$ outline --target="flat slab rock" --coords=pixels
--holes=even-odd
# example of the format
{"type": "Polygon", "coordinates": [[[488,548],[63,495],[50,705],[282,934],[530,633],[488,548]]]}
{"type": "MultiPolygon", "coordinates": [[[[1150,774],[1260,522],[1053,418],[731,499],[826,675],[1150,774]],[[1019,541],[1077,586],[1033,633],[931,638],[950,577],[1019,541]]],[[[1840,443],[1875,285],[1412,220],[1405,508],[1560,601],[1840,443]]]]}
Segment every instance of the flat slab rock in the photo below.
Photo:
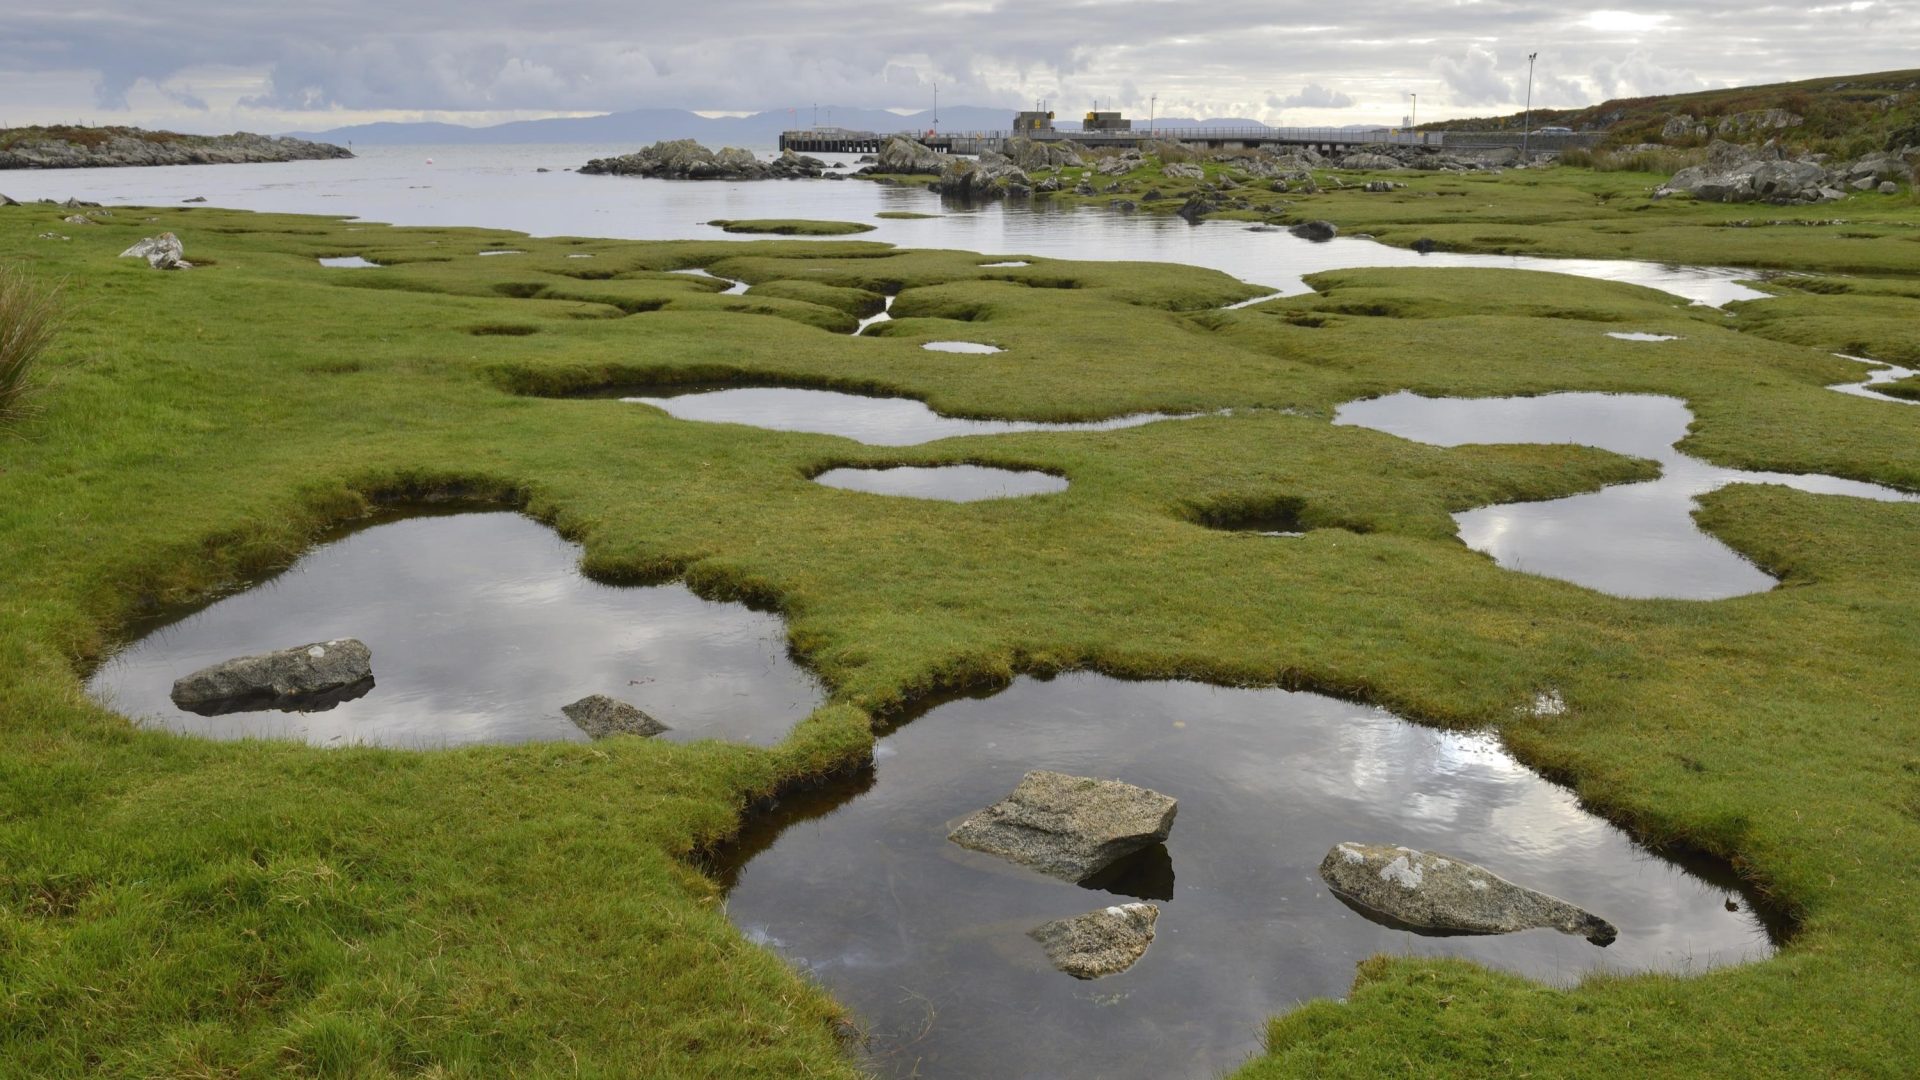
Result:
{"type": "Polygon", "coordinates": [[[1010,796],[965,818],[949,835],[949,840],[964,847],[992,854],[1068,881],[1080,883],[1124,857],[1166,839],[1177,812],[1177,799],[1121,781],[1082,777],[1042,770],[1028,772],[1010,796]]]}
{"type": "Polygon", "coordinates": [[[649,737],[665,732],[669,728],[633,705],[604,695],[595,694],[579,700],[562,708],[563,714],[590,736],[596,739],[618,734],[627,734],[649,737]]]}
{"type": "Polygon", "coordinates": [[[1029,932],[1029,936],[1039,942],[1056,968],[1079,979],[1093,979],[1124,972],[1140,959],[1153,941],[1160,908],[1150,903],[1129,903],[1047,923],[1029,932]]]}
{"type": "Polygon", "coordinates": [[[269,704],[329,693],[371,679],[370,649],[359,640],[348,638],[313,643],[268,653],[231,659],[187,675],[174,683],[170,694],[175,704],[191,711],[252,699],[269,704]]]}
{"type": "Polygon", "coordinates": [[[1342,843],[1330,850],[1320,866],[1321,877],[1337,892],[1354,903],[1412,927],[1457,932],[1498,934],[1549,927],[1603,946],[1615,940],[1618,931],[1605,920],[1563,900],[1512,883],[1478,865],[1435,853],[1397,846],[1342,843]]]}

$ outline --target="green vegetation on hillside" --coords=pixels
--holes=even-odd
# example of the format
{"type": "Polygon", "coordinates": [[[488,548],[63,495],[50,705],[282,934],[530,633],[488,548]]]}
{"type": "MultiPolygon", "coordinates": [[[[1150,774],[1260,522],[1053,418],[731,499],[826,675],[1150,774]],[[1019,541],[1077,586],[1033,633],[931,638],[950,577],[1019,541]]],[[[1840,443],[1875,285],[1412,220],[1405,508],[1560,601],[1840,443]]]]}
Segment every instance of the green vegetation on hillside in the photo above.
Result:
{"type": "MultiPolygon", "coordinates": [[[[1316,293],[1223,312],[1260,291],[1198,268],[1047,260],[991,269],[995,256],[834,241],[630,243],[173,208],[117,214],[61,243],[37,240],[64,210],[0,207],[0,242],[39,282],[67,279],[74,322],[52,351],[64,374],[0,455],[0,1027],[0,1076],[305,1075],[852,1076],[828,996],[734,930],[692,855],[730,835],[758,799],[866,761],[873,723],[936,691],[1059,669],[1309,687],[1381,703],[1429,724],[1497,728],[1515,752],[1645,838],[1729,859],[1796,921],[1797,935],[1775,960],[1697,977],[1608,977],[1562,992],[1461,963],[1389,957],[1369,962],[1345,1004],[1312,1003],[1278,1020],[1254,1075],[1883,1075],[1920,1053],[1912,1006],[1920,923],[1906,890],[1920,833],[1920,683],[1903,660],[1920,645],[1920,508],[1737,485],[1702,499],[1701,524],[1784,579],[1777,592],[1711,603],[1622,600],[1495,566],[1456,541],[1450,511],[1645,478],[1651,464],[1575,446],[1430,447],[1327,421],[1341,401],[1406,388],[1441,395],[1612,389],[1683,396],[1698,415],[1686,449],[1725,465],[1844,474],[1920,490],[1920,410],[1824,390],[1861,370],[1794,332],[1626,285],[1498,270],[1358,270],[1315,276],[1316,293]],[[704,595],[772,604],[833,698],[774,749],[634,740],[413,752],[199,741],[138,730],[81,693],[81,676],[139,616],[281,566],[326,529],[392,503],[452,495],[521,508],[584,544],[586,571],[616,582],[679,576],[704,595]],[[824,436],[677,421],[653,409],[578,394],[672,382],[779,383],[910,394],[949,414],[1074,420],[1148,409],[1233,413],[1109,432],[1025,433],[882,449],[824,436]],[[809,483],[826,464],[958,462],[1043,468],[1072,480],[1060,496],[963,505],[884,498],[809,483]],[[1286,501],[1311,531],[1298,542],[1256,546],[1197,522],[1286,501]],[[178,233],[203,269],[161,274],[115,253],[161,229],[178,233]],[[960,363],[917,346],[964,330],[1007,349],[960,363]],[[853,315],[891,293],[896,318],[855,339],[853,315]],[[1621,326],[1681,335],[1655,351],[1605,337],[1621,326]],[[1569,710],[1536,717],[1519,708],[1550,685],[1569,710]],[[675,270],[695,267],[752,285],[743,296],[675,270]],[[327,270],[315,258],[350,253],[382,268],[327,270]]],[[[1676,203],[1623,212],[1626,181],[1566,173],[1426,177],[1390,195],[1335,191],[1274,212],[1347,221],[1404,243],[1444,227],[1449,244],[1648,253],[1765,251],[1768,228],[1727,228],[1717,208],[1676,203]]],[[[1912,274],[1911,205],[1891,202],[1880,225],[1782,228],[1818,281],[1869,269],[1912,274]]],[[[1878,287],[1784,290],[1844,320],[1853,303],[1909,299],[1878,287]]]]}

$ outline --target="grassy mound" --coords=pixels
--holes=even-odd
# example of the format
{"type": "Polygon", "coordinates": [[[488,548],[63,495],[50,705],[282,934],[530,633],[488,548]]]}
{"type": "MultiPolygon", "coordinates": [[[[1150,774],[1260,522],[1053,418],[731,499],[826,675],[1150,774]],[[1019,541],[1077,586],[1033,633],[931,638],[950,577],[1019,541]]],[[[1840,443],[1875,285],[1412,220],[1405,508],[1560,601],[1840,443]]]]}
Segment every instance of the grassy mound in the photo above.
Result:
{"type": "Polygon", "coordinates": [[[796,219],[717,219],[707,223],[730,233],[799,236],[839,236],[873,231],[875,227],[866,223],[796,219]]]}

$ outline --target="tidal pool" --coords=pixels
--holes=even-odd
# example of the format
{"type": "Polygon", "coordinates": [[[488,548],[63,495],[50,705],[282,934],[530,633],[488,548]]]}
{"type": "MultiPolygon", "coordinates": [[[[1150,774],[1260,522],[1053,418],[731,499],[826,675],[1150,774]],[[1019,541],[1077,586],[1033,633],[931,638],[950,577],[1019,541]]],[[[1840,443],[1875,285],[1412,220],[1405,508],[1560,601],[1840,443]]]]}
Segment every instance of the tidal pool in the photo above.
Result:
{"type": "Polygon", "coordinates": [[[1779,484],[1807,492],[1890,501],[1913,501],[1920,497],[1887,487],[1821,475],[1747,471],[1716,466],[1678,452],[1673,445],[1685,436],[1693,416],[1680,399],[1644,394],[1561,393],[1532,397],[1470,399],[1430,398],[1404,392],[1341,405],[1334,423],[1363,426],[1433,445],[1454,446],[1472,443],[1577,443],[1658,461],[1663,474],[1657,479],[1549,501],[1496,505],[1454,514],[1463,541],[1505,567],[1568,581],[1614,595],[1632,598],[1718,599],[1770,590],[1776,580],[1692,522],[1695,497],[1732,483],[1779,484]]]}
{"type": "Polygon", "coordinates": [[[524,254],[524,251],[517,249],[495,249],[493,250],[484,250],[477,253],[480,256],[486,257],[512,255],[524,254]]]}
{"type": "Polygon", "coordinates": [[[357,255],[352,256],[324,257],[317,259],[321,266],[331,268],[378,268],[382,265],[371,261],[357,255]]]}
{"type": "Polygon", "coordinates": [[[1608,337],[1620,340],[1640,342],[1661,342],[1679,340],[1678,335],[1663,334],[1647,332],[1607,332],[1608,337]]]}
{"type": "Polygon", "coordinates": [[[146,725],[215,738],[269,737],[301,739],[320,745],[374,744],[408,748],[535,741],[584,741],[586,736],[560,713],[561,707],[595,692],[630,702],[671,727],[665,739],[722,738],[770,746],[823,700],[823,689],[788,655],[784,626],[775,615],[701,599],[683,586],[617,587],[595,583],[576,569],[581,550],[542,525],[512,512],[418,515],[354,530],[312,550],[285,572],[153,629],[96,671],[88,688],[106,704],[146,725]],[[225,659],[341,637],[358,637],[371,648],[374,687],[364,696],[318,712],[257,711],[205,717],[178,709],[168,697],[174,679],[225,659]]]}
{"type": "Polygon", "coordinates": [[[934,341],[922,344],[923,349],[932,351],[967,354],[992,354],[1002,352],[1001,348],[989,344],[961,341],[934,341]]]}
{"type": "Polygon", "coordinates": [[[942,466],[873,468],[847,467],[832,469],[815,477],[815,482],[832,487],[875,494],[956,502],[966,502],[1054,493],[1066,490],[1070,484],[1066,479],[1036,470],[1014,470],[971,465],[946,465],[942,466]]]}
{"type": "Polygon", "coordinates": [[[1083,423],[1056,423],[952,418],[940,415],[922,402],[910,398],[878,397],[814,389],[759,387],[733,388],[689,387],[660,392],[657,396],[622,397],[621,401],[652,406],[682,420],[740,424],[774,430],[840,435],[869,445],[902,446],[959,436],[1041,431],[1090,431],[1119,429],[1182,417],[1161,413],[1142,413],[1083,423]]]}
{"type": "Polygon", "coordinates": [[[844,786],[791,799],[751,828],[718,864],[734,922],[826,985],[871,1031],[870,1062],[882,1075],[928,1077],[1216,1077],[1259,1049],[1266,1019],[1311,998],[1345,996],[1358,962],[1377,953],[1460,956],[1564,986],[1595,970],[1691,972],[1768,957],[1775,947],[1767,926],[1730,877],[1656,856],[1515,761],[1491,736],[1436,732],[1380,710],[1313,694],[1171,682],[1135,683],[1079,672],[1046,681],[1022,677],[1000,693],[945,702],[882,738],[873,771],[844,786]],[[1120,779],[1177,797],[1181,804],[1169,838],[1098,889],[1065,883],[946,841],[952,822],[1003,797],[1033,768],[1120,779]],[[1546,929],[1503,936],[1427,936],[1376,923],[1329,892],[1316,870],[1327,850],[1343,841],[1390,843],[1450,853],[1598,913],[1621,931],[1608,948],[1546,929]],[[1028,929],[1122,901],[1141,898],[1162,906],[1155,942],[1126,973],[1083,983],[1050,967],[1028,929]]]}

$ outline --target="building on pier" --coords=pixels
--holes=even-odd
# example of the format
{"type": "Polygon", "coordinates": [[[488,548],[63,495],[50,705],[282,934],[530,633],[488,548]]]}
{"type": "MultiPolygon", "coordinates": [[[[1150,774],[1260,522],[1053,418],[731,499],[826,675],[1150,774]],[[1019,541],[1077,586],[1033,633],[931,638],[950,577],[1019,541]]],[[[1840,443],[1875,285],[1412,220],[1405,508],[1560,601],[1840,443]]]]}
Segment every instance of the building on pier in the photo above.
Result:
{"type": "Polygon", "coordinates": [[[1052,111],[1029,110],[1016,113],[1013,123],[1013,134],[1017,136],[1032,136],[1036,134],[1049,134],[1055,130],[1053,122],[1055,115],[1052,111]]]}
{"type": "Polygon", "coordinates": [[[1082,130],[1086,132],[1127,132],[1132,130],[1132,121],[1116,111],[1090,111],[1085,114],[1082,124],[1082,130]]]}

